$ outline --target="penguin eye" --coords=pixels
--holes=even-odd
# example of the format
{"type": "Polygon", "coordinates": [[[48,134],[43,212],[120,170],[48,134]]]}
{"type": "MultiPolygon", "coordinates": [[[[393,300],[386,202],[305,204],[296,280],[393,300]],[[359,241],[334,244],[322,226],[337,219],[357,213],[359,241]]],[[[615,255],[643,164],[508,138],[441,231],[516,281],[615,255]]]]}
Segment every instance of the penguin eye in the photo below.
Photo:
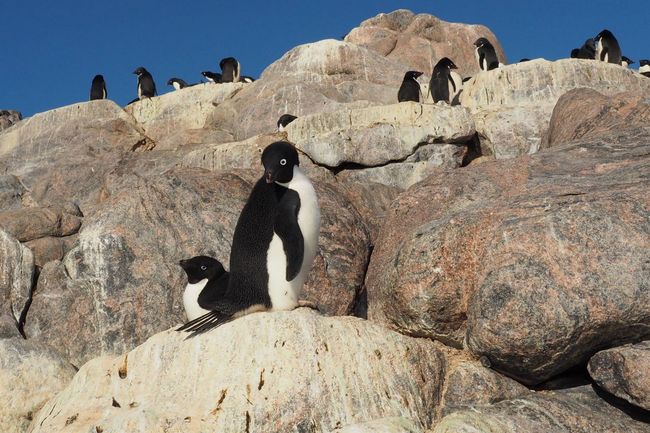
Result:
{"type": "Polygon", "coordinates": [[[207,266],[206,265],[202,265],[201,268],[201,270],[206,270],[207,268],[207,266]]]}
{"type": "Polygon", "coordinates": [[[280,160],[280,165],[285,166],[287,164],[287,160],[283,158],[283,159],[280,160]]]}

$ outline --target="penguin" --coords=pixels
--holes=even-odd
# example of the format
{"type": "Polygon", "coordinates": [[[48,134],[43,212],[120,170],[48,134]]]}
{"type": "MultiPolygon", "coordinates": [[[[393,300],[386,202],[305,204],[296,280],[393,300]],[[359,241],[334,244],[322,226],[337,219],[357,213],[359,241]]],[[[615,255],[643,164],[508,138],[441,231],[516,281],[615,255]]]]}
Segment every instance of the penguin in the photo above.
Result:
{"type": "Polygon", "coordinates": [[[500,65],[494,46],[484,37],[477,39],[474,43],[475,48],[476,46],[475,54],[481,70],[485,71],[494,69],[499,67],[500,65]]]}
{"type": "Polygon", "coordinates": [[[434,103],[441,101],[448,103],[450,103],[452,97],[456,92],[457,88],[451,76],[451,70],[457,68],[453,61],[446,57],[442,57],[438,62],[433,69],[432,76],[429,85],[429,89],[434,103]],[[450,86],[452,86],[451,92],[450,90],[450,86]]]}
{"type": "Polygon", "coordinates": [[[155,83],[151,74],[143,67],[139,67],[132,73],[138,75],[137,83],[138,97],[139,99],[148,98],[158,95],[157,94],[155,83]]]}
{"type": "Polygon", "coordinates": [[[595,41],[593,38],[588,38],[580,48],[576,48],[571,51],[571,58],[586,59],[595,59],[596,54],[595,41]]]}
{"type": "Polygon", "coordinates": [[[580,53],[580,49],[578,48],[573,48],[570,54],[570,58],[578,58],[578,57],[580,53]]]}
{"type": "Polygon", "coordinates": [[[299,306],[311,306],[307,302],[299,301],[300,293],[317,252],[320,226],[320,210],[316,193],[312,183],[300,170],[298,154],[294,146],[287,141],[278,141],[264,148],[261,159],[264,167],[264,173],[254,186],[236,224],[230,256],[230,269],[227,286],[210,306],[210,312],[181,326],[176,330],[191,332],[192,337],[242,316],[259,311],[291,310],[299,306]]]}
{"type": "Polygon", "coordinates": [[[290,114],[284,114],[278,119],[277,124],[277,131],[282,132],[280,131],[284,131],[287,125],[294,121],[297,117],[290,114]]]}
{"type": "Polygon", "coordinates": [[[420,86],[417,78],[423,74],[422,72],[414,71],[409,71],[405,73],[405,74],[401,85],[398,92],[398,102],[412,101],[416,102],[420,102],[420,86]]]}
{"type": "Polygon", "coordinates": [[[519,60],[519,63],[528,62],[532,60],[529,58],[523,58],[519,60]]]}
{"type": "Polygon", "coordinates": [[[215,83],[221,83],[222,81],[222,75],[218,73],[216,73],[209,71],[204,71],[200,74],[204,77],[210,82],[215,83]]]}
{"type": "Polygon", "coordinates": [[[646,59],[644,59],[639,61],[639,68],[638,72],[643,75],[647,77],[650,77],[650,60],[646,59]]]}
{"type": "Polygon", "coordinates": [[[227,287],[229,274],[225,270],[220,262],[212,257],[204,256],[198,256],[190,259],[180,260],[179,264],[185,272],[188,279],[188,283],[183,294],[183,303],[188,321],[193,320],[211,311],[213,303],[220,298],[227,287]]]}
{"type": "Polygon", "coordinates": [[[256,80],[252,77],[248,76],[241,76],[239,81],[245,83],[252,83],[256,80]]]}
{"type": "Polygon", "coordinates": [[[622,56],[621,59],[621,65],[627,68],[632,64],[636,63],[635,62],[627,57],[626,56],[622,56]]]}
{"type": "Polygon", "coordinates": [[[188,87],[192,86],[183,80],[179,78],[173,77],[175,78],[171,78],[167,81],[167,85],[173,86],[175,90],[179,90],[188,87]]]}
{"type": "Polygon", "coordinates": [[[96,75],[92,81],[89,100],[107,99],[107,93],[105,81],[102,75],[96,75]]]}
{"type": "Polygon", "coordinates": [[[596,59],[605,62],[617,64],[621,64],[621,50],[617,40],[609,30],[606,29],[602,31],[594,38],[596,43],[596,59]]]}
{"type": "Polygon", "coordinates": [[[222,71],[222,82],[239,82],[240,78],[240,64],[235,58],[231,57],[227,57],[222,59],[219,64],[222,71]]]}

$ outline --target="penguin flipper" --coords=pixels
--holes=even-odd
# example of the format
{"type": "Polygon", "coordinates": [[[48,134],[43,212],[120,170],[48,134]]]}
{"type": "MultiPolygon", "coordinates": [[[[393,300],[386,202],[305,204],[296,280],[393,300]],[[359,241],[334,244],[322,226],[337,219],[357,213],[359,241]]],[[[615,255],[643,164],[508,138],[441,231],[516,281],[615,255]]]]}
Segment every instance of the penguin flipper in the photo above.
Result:
{"type": "Polygon", "coordinates": [[[200,307],[206,310],[214,310],[219,309],[219,303],[225,295],[228,285],[229,277],[229,273],[227,271],[215,281],[208,282],[209,287],[206,285],[199,295],[197,301],[200,307]]]}
{"type": "Polygon", "coordinates": [[[188,338],[192,338],[203,333],[220,326],[233,320],[235,316],[226,314],[213,310],[187,323],[176,329],[176,331],[192,332],[188,338]]]}
{"type": "Polygon", "coordinates": [[[297,220],[300,207],[300,197],[294,190],[288,190],[284,195],[279,205],[279,210],[274,222],[274,231],[280,238],[282,242],[287,261],[286,268],[286,280],[291,281],[297,276],[301,269],[304,255],[304,239],[297,220]]]}

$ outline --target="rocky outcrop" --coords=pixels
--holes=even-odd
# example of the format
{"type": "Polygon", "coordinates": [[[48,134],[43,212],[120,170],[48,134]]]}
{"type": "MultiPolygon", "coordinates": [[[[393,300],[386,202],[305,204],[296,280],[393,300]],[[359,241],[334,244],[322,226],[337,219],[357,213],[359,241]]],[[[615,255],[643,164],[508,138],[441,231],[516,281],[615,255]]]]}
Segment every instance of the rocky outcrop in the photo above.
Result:
{"type": "Polygon", "coordinates": [[[631,341],[650,333],[649,292],[640,289],[650,284],[645,259],[649,245],[647,212],[650,205],[646,191],[650,152],[644,131],[632,128],[612,137],[604,144],[599,140],[575,143],[528,158],[480,165],[434,174],[394,200],[373,253],[366,281],[368,291],[369,317],[408,335],[432,337],[460,347],[464,340],[475,355],[488,357],[494,367],[527,383],[537,383],[583,361],[604,344],[631,341]]]}
{"type": "Polygon", "coordinates": [[[10,317],[2,319],[5,324],[11,323],[16,326],[28,304],[31,298],[34,274],[34,259],[30,249],[20,244],[17,240],[4,230],[0,229],[0,317],[6,316],[10,317]]]}
{"type": "Polygon", "coordinates": [[[19,433],[27,431],[30,423],[38,411],[51,399],[68,384],[76,372],[73,367],[52,350],[38,344],[18,338],[0,339],[0,388],[3,392],[3,397],[0,401],[0,423],[3,431],[19,433]]]}
{"type": "Polygon", "coordinates": [[[333,430],[332,433],[422,433],[423,430],[417,426],[414,422],[406,418],[398,417],[392,418],[385,418],[358,424],[354,424],[333,430]]]}
{"type": "Polygon", "coordinates": [[[639,407],[650,411],[650,341],[646,341],[639,344],[619,347],[599,352],[591,358],[588,365],[589,373],[599,386],[615,396],[622,398],[639,407]]]}
{"type": "MultiPolygon", "coordinates": [[[[185,275],[177,263],[181,259],[203,254],[215,257],[228,268],[230,248],[236,221],[259,172],[217,173],[188,167],[150,178],[131,177],[116,179],[106,186],[109,196],[101,210],[91,217],[86,217],[76,243],[61,263],[53,262],[43,267],[25,329],[29,337],[61,348],[72,362],[78,365],[98,355],[123,352],[141,343],[149,336],[183,320],[182,292],[187,282],[185,275]]],[[[360,216],[349,201],[330,185],[318,183],[317,188],[322,212],[320,248],[304,291],[305,298],[315,302],[322,311],[329,314],[349,314],[363,283],[369,252],[369,234],[360,216]]]]}
{"type": "Polygon", "coordinates": [[[22,120],[22,115],[20,112],[13,110],[0,110],[0,131],[8,128],[21,120],[22,120]]]}
{"type": "Polygon", "coordinates": [[[34,207],[0,212],[0,227],[22,242],[30,241],[48,236],[58,236],[56,237],[68,236],[77,232],[81,225],[81,219],[78,215],[70,214],[64,209],[59,207],[54,207],[42,208],[34,207]]]}
{"type": "Polygon", "coordinates": [[[240,141],[259,134],[275,131],[278,118],[283,114],[292,114],[300,117],[317,113],[336,111],[345,108],[357,108],[395,103],[397,99],[397,91],[407,67],[398,62],[387,59],[371,50],[349,43],[333,40],[324,40],[318,42],[297,46],[264,70],[259,80],[247,86],[232,98],[220,104],[208,126],[214,125],[233,134],[233,141],[240,141]]]}
{"type": "Polygon", "coordinates": [[[601,399],[589,386],[560,391],[531,393],[527,396],[486,406],[478,405],[464,411],[457,412],[446,417],[433,429],[433,433],[510,433],[533,432],[556,433],[640,433],[649,431],[647,421],[633,419],[623,411],[601,399]]]}
{"type": "Polygon", "coordinates": [[[390,59],[406,65],[411,69],[421,71],[430,75],[435,64],[443,57],[450,57],[459,68],[459,73],[464,76],[470,76],[478,72],[479,67],[475,57],[475,48],[473,44],[480,37],[487,37],[494,45],[501,63],[507,63],[505,55],[495,35],[485,26],[446,22],[428,14],[416,14],[404,9],[388,13],[382,13],[361,23],[359,27],[352,29],[344,40],[368,48],[390,59]]]}
{"type": "Polygon", "coordinates": [[[422,430],[431,426],[440,390],[444,358],[431,341],[408,338],[357,318],[324,318],[305,308],[293,312],[257,313],[236,320],[197,338],[186,340],[184,335],[172,330],[155,335],[141,346],[122,356],[97,358],[83,366],[68,387],[38,413],[31,426],[33,433],[57,431],[87,432],[92,428],[126,433],[140,431],[226,432],[254,431],[331,431],[335,428],[385,417],[408,417],[422,430]]]}
{"type": "Polygon", "coordinates": [[[642,94],[650,91],[650,81],[628,69],[612,64],[587,60],[568,59],[551,62],[541,59],[510,65],[490,71],[476,74],[473,79],[465,83],[459,102],[472,111],[481,143],[481,150],[484,155],[494,155],[498,160],[537,152],[542,145],[542,136],[549,126],[553,108],[558,100],[564,93],[579,88],[590,88],[607,95],[611,95],[626,91],[642,94]]]}
{"type": "Polygon", "coordinates": [[[3,211],[16,209],[22,207],[23,196],[27,195],[27,191],[18,178],[13,175],[0,175],[0,207],[3,211]]]}
{"type": "Polygon", "coordinates": [[[232,134],[221,129],[216,125],[209,126],[206,121],[211,118],[217,107],[226,100],[231,98],[247,84],[241,83],[226,83],[222,84],[206,83],[184,88],[178,91],[170,92],[158,97],[141,100],[127,106],[126,111],[134,117],[139,126],[143,128],[146,135],[155,142],[158,150],[176,149],[182,146],[205,143],[220,143],[232,141],[232,134]]]}

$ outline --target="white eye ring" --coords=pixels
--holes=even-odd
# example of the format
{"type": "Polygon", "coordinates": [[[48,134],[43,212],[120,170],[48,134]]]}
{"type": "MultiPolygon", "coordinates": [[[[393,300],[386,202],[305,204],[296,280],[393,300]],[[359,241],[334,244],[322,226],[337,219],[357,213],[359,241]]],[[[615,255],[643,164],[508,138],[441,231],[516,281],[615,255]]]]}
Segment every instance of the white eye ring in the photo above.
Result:
{"type": "Polygon", "coordinates": [[[206,270],[207,268],[207,266],[203,265],[201,266],[201,270],[206,270]]]}
{"type": "Polygon", "coordinates": [[[285,166],[287,162],[287,160],[283,158],[283,159],[280,160],[280,165],[285,166]]]}

